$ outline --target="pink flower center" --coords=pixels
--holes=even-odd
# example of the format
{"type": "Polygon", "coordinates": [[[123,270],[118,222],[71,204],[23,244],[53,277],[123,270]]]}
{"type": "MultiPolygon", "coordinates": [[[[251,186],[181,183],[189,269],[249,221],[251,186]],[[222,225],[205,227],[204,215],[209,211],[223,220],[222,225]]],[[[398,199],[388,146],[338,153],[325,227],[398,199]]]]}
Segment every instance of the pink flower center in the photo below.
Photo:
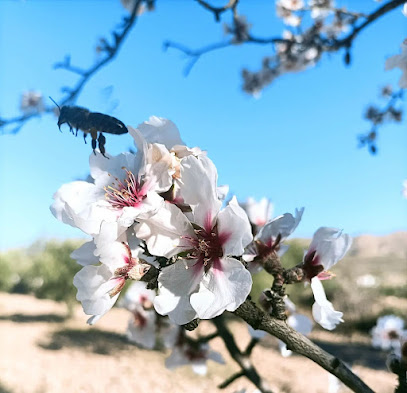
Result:
{"type": "Polygon", "coordinates": [[[204,265],[206,271],[223,256],[223,246],[230,237],[230,233],[226,232],[219,234],[216,227],[208,230],[202,228],[195,230],[196,237],[185,237],[192,247],[189,257],[196,259],[204,265]]]}
{"type": "MultiPolygon", "coordinates": [[[[318,255],[316,250],[309,250],[305,256],[304,259],[303,267],[302,267],[305,273],[306,278],[311,281],[312,277],[319,276],[324,271],[324,267],[320,264],[319,255],[318,255]]],[[[323,278],[327,280],[328,277],[323,278]]],[[[320,279],[323,279],[321,275],[320,279]]]]}
{"type": "Polygon", "coordinates": [[[127,175],[123,183],[119,178],[115,178],[115,182],[110,186],[104,188],[106,192],[105,196],[109,203],[116,209],[121,209],[125,207],[136,207],[141,204],[143,200],[146,196],[146,187],[141,185],[136,178],[134,174],[130,171],[123,167],[122,169],[126,171],[127,175]]]}

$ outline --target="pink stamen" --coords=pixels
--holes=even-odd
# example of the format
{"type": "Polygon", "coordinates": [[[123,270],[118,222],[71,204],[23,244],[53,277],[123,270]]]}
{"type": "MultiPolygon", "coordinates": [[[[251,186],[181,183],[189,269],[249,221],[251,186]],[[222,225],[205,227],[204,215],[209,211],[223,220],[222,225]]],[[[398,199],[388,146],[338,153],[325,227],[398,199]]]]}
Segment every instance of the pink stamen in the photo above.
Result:
{"type": "Polygon", "coordinates": [[[105,196],[113,208],[120,209],[127,207],[136,207],[140,205],[146,196],[148,188],[147,184],[141,185],[132,172],[123,167],[127,174],[126,178],[123,182],[117,178],[115,178],[116,182],[112,185],[104,188],[106,192],[105,196]]]}

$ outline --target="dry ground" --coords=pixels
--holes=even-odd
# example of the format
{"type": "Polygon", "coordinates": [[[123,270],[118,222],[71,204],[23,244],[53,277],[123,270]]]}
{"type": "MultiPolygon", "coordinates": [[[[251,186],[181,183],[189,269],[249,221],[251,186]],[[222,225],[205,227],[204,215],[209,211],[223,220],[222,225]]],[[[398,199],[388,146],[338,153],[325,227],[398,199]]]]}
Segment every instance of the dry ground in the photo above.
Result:
{"type": "MultiPolygon", "coordinates": [[[[217,392],[216,386],[238,368],[229,357],[221,341],[217,338],[211,342],[214,349],[222,352],[228,364],[223,366],[210,362],[208,376],[198,377],[187,367],[171,372],[165,369],[163,361],[166,354],[140,349],[127,343],[123,336],[127,323],[128,315],[125,310],[114,309],[93,328],[85,324],[86,319],[79,306],[73,319],[64,320],[64,306],[49,300],[39,300],[27,295],[13,295],[0,293],[0,393],[108,393],[147,392],[184,393],[217,392]]],[[[301,393],[328,393],[328,373],[307,359],[297,356],[285,359],[279,355],[275,338],[267,338],[262,345],[255,348],[252,358],[260,374],[268,381],[274,392],[301,393]]],[[[353,369],[377,392],[388,393],[394,391],[395,378],[384,369],[385,354],[370,348],[369,338],[357,335],[339,336],[328,332],[316,331],[312,338],[331,352],[353,365],[353,369]]],[[[244,346],[249,339],[246,327],[240,323],[234,322],[232,326],[240,345],[244,346]]],[[[255,389],[247,380],[239,379],[223,392],[234,392],[239,389],[248,388],[249,393],[255,389]]],[[[200,329],[209,331],[211,325],[203,323],[200,329]]]]}

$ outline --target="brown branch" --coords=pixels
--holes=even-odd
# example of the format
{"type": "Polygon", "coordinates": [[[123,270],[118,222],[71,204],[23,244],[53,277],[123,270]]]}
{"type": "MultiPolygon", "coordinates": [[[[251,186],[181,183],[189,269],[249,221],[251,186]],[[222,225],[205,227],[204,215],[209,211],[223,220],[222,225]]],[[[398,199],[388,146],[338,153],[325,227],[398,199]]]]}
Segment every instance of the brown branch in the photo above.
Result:
{"type": "Polygon", "coordinates": [[[356,393],[373,393],[373,391],[339,359],[328,353],[312,342],[307,338],[290,327],[283,321],[271,317],[258,308],[253,302],[247,300],[233,313],[249,324],[255,329],[259,329],[265,331],[286,343],[287,348],[304,356],[310,359],[335,376],[356,393]]]}
{"type": "MultiPolygon", "coordinates": [[[[207,45],[201,48],[195,49],[190,48],[176,42],[168,41],[164,43],[164,48],[175,48],[191,58],[184,71],[184,75],[188,75],[191,70],[201,56],[213,51],[235,45],[246,44],[273,45],[277,43],[285,43],[289,45],[294,41],[285,39],[281,37],[258,37],[248,34],[246,39],[237,43],[232,39],[225,42],[221,42],[207,45]]],[[[354,28],[350,34],[341,40],[322,37],[316,34],[316,41],[322,52],[332,52],[337,51],[342,48],[350,48],[354,40],[359,33],[377,19],[405,3],[405,0],[391,0],[372,13],[368,15],[346,12],[352,15],[365,18],[364,22],[354,28]]],[[[344,10],[340,12],[346,13],[344,10]]]]}
{"type": "Polygon", "coordinates": [[[244,372],[242,371],[236,372],[238,373],[233,374],[220,384],[218,386],[219,389],[223,389],[230,385],[232,383],[239,378],[245,376],[244,372]]]}
{"type": "MultiPolygon", "coordinates": [[[[241,369],[242,375],[237,376],[237,373],[228,379],[233,379],[230,383],[234,380],[243,375],[249,379],[262,393],[272,393],[266,383],[260,376],[252,364],[249,356],[242,354],[235,341],[233,336],[228,329],[225,323],[224,317],[220,316],[213,319],[212,321],[216,327],[220,337],[221,337],[229,353],[235,362],[239,365],[241,369]]],[[[226,381],[220,385],[224,385],[228,380],[226,380],[226,381]]]]}
{"type": "MultiPolygon", "coordinates": [[[[136,21],[140,7],[144,0],[137,0],[130,16],[125,18],[121,31],[113,31],[113,44],[105,43],[103,50],[106,55],[98,61],[91,67],[87,70],[71,65],[69,56],[65,57],[64,61],[55,64],[54,69],[64,69],[74,73],[80,75],[79,80],[73,88],[64,88],[66,94],[60,102],[60,106],[74,103],[77,99],[87,82],[103,67],[113,60],[117,55],[125,39],[136,21]]],[[[7,119],[0,117],[0,134],[7,134],[3,130],[4,127],[11,125],[17,125],[8,133],[12,134],[17,133],[26,122],[36,117],[40,117],[44,114],[54,112],[54,106],[47,106],[43,112],[35,112],[7,119]]]]}

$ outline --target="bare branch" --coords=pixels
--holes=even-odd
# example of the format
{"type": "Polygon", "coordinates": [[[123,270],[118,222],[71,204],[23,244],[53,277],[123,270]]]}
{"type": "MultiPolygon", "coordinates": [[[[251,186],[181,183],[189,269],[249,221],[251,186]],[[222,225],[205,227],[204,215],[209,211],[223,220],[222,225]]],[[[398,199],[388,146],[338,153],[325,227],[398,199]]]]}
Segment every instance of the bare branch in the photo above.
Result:
{"type": "MultiPolygon", "coordinates": [[[[64,88],[65,95],[60,102],[60,106],[74,103],[82,91],[87,82],[103,67],[112,61],[117,55],[124,41],[137,19],[138,13],[144,0],[137,0],[130,16],[124,18],[124,22],[120,28],[112,33],[113,39],[113,44],[108,44],[106,40],[103,49],[105,55],[91,67],[86,70],[76,66],[71,65],[70,56],[66,56],[64,61],[55,64],[53,69],[64,69],[79,75],[80,77],[75,86],[71,88],[64,88]]],[[[7,119],[5,118],[0,118],[0,134],[16,134],[24,124],[35,117],[40,117],[44,114],[53,113],[55,107],[49,106],[40,112],[35,112],[7,119]],[[5,132],[4,127],[15,125],[10,132],[5,132]]]]}
{"type": "Polygon", "coordinates": [[[253,302],[247,300],[233,313],[241,318],[257,330],[263,330],[276,337],[286,343],[287,348],[304,356],[310,359],[335,376],[356,393],[374,393],[372,389],[370,388],[339,359],[331,355],[312,342],[307,338],[290,327],[283,321],[273,318],[258,308],[253,302]]]}
{"type": "Polygon", "coordinates": [[[219,22],[221,14],[230,9],[235,10],[239,0],[229,0],[229,1],[225,6],[221,7],[216,7],[212,6],[207,2],[203,0],[196,0],[202,7],[212,12],[214,15],[216,21],[219,22]]]}
{"type": "MultiPolygon", "coordinates": [[[[272,393],[264,380],[259,375],[251,362],[250,357],[243,354],[238,347],[235,341],[233,336],[227,327],[223,316],[221,316],[213,319],[212,321],[216,327],[220,337],[221,337],[229,353],[233,359],[241,368],[242,375],[246,376],[262,393],[272,393]]],[[[240,377],[240,375],[235,374],[226,381],[222,383],[222,385],[228,382],[228,380],[233,379],[228,384],[232,382],[236,379],[240,377]]]]}

